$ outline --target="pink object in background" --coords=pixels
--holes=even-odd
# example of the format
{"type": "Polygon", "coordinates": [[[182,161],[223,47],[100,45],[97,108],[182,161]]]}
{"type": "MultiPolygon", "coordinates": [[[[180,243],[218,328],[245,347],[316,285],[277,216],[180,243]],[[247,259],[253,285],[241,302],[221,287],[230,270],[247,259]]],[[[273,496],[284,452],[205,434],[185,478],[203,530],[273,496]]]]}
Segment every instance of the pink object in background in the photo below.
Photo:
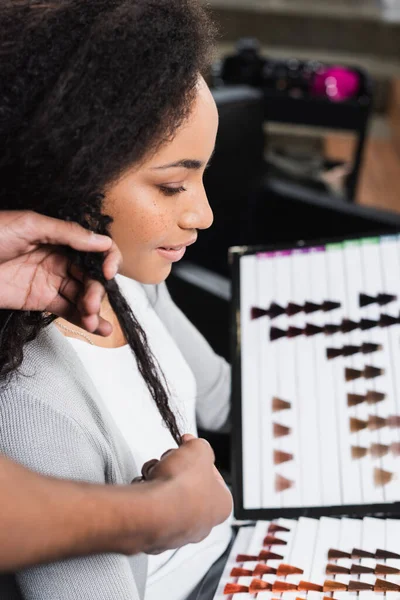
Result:
{"type": "Polygon", "coordinates": [[[340,66],[334,66],[326,68],[315,74],[312,82],[310,91],[312,95],[326,97],[333,101],[340,102],[355,97],[359,90],[360,86],[360,77],[357,72],[345,68],[340,66]]]}

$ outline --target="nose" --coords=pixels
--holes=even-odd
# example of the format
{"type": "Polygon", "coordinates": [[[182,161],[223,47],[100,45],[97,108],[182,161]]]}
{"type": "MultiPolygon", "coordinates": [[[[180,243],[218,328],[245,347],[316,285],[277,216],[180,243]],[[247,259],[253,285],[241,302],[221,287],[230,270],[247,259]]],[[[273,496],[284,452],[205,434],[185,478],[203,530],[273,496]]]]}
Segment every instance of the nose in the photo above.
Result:
{"type": "Polygon", "coordinates": [[[195,229],[200,230],[207,229],[212,225],[214,218],[212,210],[210,206],[204,186],[202,186],[200,191],[188,199],[188,202],[185,206],[181,214],[180,223],[180,227],[183,229],[195,229]]]}

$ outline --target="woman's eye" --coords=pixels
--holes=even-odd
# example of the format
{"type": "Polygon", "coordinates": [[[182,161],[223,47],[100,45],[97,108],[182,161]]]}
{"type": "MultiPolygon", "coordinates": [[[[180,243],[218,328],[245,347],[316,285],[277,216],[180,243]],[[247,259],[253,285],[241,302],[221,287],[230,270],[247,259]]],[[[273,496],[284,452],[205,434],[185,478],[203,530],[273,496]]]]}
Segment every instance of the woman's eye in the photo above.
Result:
{"type": "Polygon", "coordinates": [[[171,196],[187,191],[185,190],[187,189],[182,186],[176,187],[164,186],[163,185],[159,186],[159,188],[162,193],[167,196],[171,196]]]}

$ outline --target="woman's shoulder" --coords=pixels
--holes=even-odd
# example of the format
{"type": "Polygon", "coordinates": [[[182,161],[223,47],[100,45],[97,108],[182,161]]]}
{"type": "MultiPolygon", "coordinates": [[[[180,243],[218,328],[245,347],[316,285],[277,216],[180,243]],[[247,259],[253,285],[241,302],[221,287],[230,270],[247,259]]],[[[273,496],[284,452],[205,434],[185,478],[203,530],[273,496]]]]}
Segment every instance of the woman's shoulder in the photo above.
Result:
{"type": "Polygon", "coordinates": [[[45,418],[59,419],[69,423],[92,437],[111,437],[103,435],[109,428],[109,417],[107,411],[103,409],[98,393],[79,358],[72,347],[53,324],[40,333],[38,337],[25,346],[23,362],[16,372],[6,379],[0,382],[0,402],[4,405],[8,405],[9,418],[12,418],[12,413],[24,414],[28,417],[38,419],[45,418]]]}
{"type": "Polygon", "coordinates": [[[20,390],[33,397],[38,397],[43,400],[50,398],[53,405],[65,403],[67,398],[84,389],[86,385],[90,388],[90,381],[72,348],[58,331],[54,325],[50,325],[38,335],[36,339],[25,345],[22,364],[12,375],[1,381],[0,388],[0,394],[4,395],[11,390],[15,392],[20,390]]]}
{"type": "MultiPolygon", "coordinates": [[[[24,350],[24,360],[17,372],[8,380],[0,383],[0,450],[19,460],[25,446],[46,448],[46,444],[55,444],[53,457],[50,461],[56,462],[61,460],[59,449],[64,448],[68,464],[72,465],[74,452],[77,452],[76,465],[83,459],[83,454],[90,457],[93,469],[89,468],[82,476],[86,481],[92,472],[98,475],[107,471],[110,481],[122,483],[131,481],[137,473],[129,450],[117,430],[94,385],[72,347],[54,326],[50,326],[33,341],[27,344],[24,350]],[[28,439],[33,442],[26,445],[28,439]]],[[[29,454],[30,461],[23,461],[37,471],[44,456],[51,457],[52,452],[38,452],[38,456],[29,454]]],[[[69,475],[74,476],[73,469],[69,475]]]]}

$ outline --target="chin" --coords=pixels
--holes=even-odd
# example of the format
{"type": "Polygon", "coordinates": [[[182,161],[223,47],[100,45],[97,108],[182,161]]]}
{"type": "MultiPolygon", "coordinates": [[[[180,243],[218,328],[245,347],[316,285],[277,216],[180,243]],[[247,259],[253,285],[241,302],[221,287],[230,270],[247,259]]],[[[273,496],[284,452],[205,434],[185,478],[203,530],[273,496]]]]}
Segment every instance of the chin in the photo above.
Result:
{"type": "Polygon", "coordinates": [[[163,283],[167,279],[170,274],[172,269],[172,265],[170,265],[162,269],[159,268],[141,272],[133,272],[121,270],[120,274],[124,276],[146,285],[155,285],[163,283]]]}

